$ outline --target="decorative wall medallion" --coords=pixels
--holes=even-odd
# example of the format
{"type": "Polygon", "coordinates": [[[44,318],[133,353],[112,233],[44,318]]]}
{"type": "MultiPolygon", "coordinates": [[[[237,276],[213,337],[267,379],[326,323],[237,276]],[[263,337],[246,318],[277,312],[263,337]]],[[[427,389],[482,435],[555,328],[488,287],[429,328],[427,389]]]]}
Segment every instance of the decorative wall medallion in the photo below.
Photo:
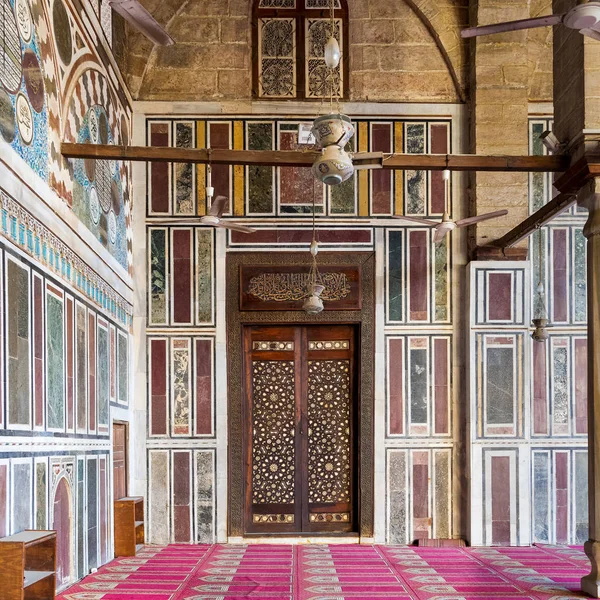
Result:
{"type": "MultiPolygon", "coordinates": [[[[89,112],[88,117],[89,135],[91,143],[97,144],[99,140],[99,128],[98,119],[96,111],[92,109],[89,112]]],[[[103,163],[106,161],[101,161],[99,162],[103,163]]]]}
{"type": "Polygon", "coordinates": [[[71,62],[73,51],[71,28],[67,12],[62,0],[54,0],[53,7],[53,20],[54,34],[59,56],[64,65],[67,66],[71,62]]]}
{"type": "Polygon", "coordinates": [[[15,121],[15,112],[10,98],[5,90],[0,87],[0,134],[6,142],[11,143],[14,139],[16,134],[15,121]]]}
{"type": "Polygon", "coordinates": [[[30,8],[27,0],[16,0],[15,9],[17,21],[17,24],[21,37],[25,43],[29,43],[31,41],[33,32],[33,26],[30,8]]]}
{"type": "Polygon", "coordinates": [[[99,223],[101,211],[98,196],[96,189],[92,187],[89,192],[89,199],[90,213],[92,220],[95,224],[99,223]]]}
{"type": "Polygon", "coordinates": [[[24,144],[30,145],[33,139],[34,128],[32,111],[29,103],[25,95],[19,92],[16,101],[17,125],[24,144]]]}
{"type": "Polygon", "coordinates": [[[45,98],[43,75],[39,62],[36,55],[31,49],[26,49],[22,62],[24,78],[29,99],[34,110],[39,113],[43,110],[45,98]]]}
{"type": "Polygon", "coordinates": [[[0,0],[0,20],[2,24],[0,31],[0,80],[9,92],[15,93],[20,89],[22,75],[21,64],[21,43],[19,35],[18,28],[12,8],[9,0],[0,0]]]}
{"type": "Polygon", "coordinates": [[[117,226],[116,217],[113,211],[111,210],[108,215],[108,232],[109,240],[113,246],[116,242],[117,236],[117,226]]]}
{"type": "MultiPolygon", "coordinates": [[[[306,297],[309,280],[309,266],[287,267],[257,267],[243,266],[240,273],[241,279],[241,289],[240,310],[301,310],[303,301],[306,297]]],[[[360,267],[333,266],[320,269],[319,281],[325,288],[321,296],[324,302],[325,310],[361,310],[360,281],[360,267]]]]}

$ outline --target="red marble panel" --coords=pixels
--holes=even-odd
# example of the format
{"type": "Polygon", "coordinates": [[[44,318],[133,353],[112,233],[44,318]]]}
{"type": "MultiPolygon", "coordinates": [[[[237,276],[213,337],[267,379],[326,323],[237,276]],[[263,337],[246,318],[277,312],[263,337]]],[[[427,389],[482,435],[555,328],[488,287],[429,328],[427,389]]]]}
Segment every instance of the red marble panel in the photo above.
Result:
{"type": "Polygon", "coordinates": [[[568,544],[568,538],[569,503],[568,492],[568,462],[569,454],[566,452],[555,452],[555,485],[556,491],[555,506],[556,524],[555,528],[556,534],[556,543],[563,544],[568,544]]]}
{"type": "Polygon", "coordinates": [[[43,283],[41,277],[33,275],[33,317],[34,329],[33,333],[34,369],[34,426],[38,428],[44,426],[44,316],[44,306],[43,283]]]}
{"type": "MultiPolygon", "coordinates": [[[[154,162],[149,165],[150,171],[151,201],[151,212],[165,213],[169,212],[169,176],[170,164],[163,162],[154,162]]],[[[150,126],[150,145],[158,147],[169,147],[169,124],[163,123],[152,123],[150,126]]]]}
{"type": "Polygon", "coordinates": [[[509,545],[511,541],[510,530],[511,496],[510,467],[510,458],[495,456],[491,458],[491,493],[492,515],[492,544],[497,545],[509,545]]]}
{"type": "Polygon", "coordinates": [[[211,340],[204,340],[200,339],[196,341],[196,435],[210,435],[212,432],[212,370],[213,357],[211,340]]]}
{"type": "Polygon", "coordinates": [[[429,538],[429,479],[428,452],[413,452],[413,471],[412,476],[413,490],[413,538],[429,538]]]}
{"type": "Polygon", "coordinates": [[[96,427],[96,340],[96,324],[95,315],[89,312],[88,317],[88,338],[89,348],[88,363],[89,385],[88,393],[89,399],[89,428],[90,432],[95,431],[96,427]]]}
{"type": "Polygon", "coordinates": [[[586,339],[575,339],[575,414],[575,430],[577,434],[584,434],[588,432],[587,406],[588,406],[588,366],[587,362],[588,352],[586,339]]]}
{"type": "Polygon", "coordinates": [[[108,519],[107,508],[108,504],[107,493],[107,485],[106,478],[107,474],[105,457],[100,457],[99,460],[100,484],[99,488],[100,496],[99,500],[100,510],[99,518],[100,528],[100,563],[101,565],[106,563],[108,559],[108,552],[107,548],[108,540],[108,519]]]}
{"type": "Polygon", "coordinates": [[[567,307],[568,309],[567,298],[568,291],[567,286],[567,231],[563,229],[555,229],[553,232],[553,321],[557,322],[565,322],[568,320],[567,307]]]}
{"type": "MultiPolygon", "coordinates": [[[[323,205],[323,185],[314,178],[310,169],[306,167],[283,167],[279,169],[279,189],[280,205],[312,205],[314,195],[316,205],[323,205]]],[[[279,150],[297,150],[297,131],[281,131],[279,135],[279,150]]]]}
{"type": "MultiPolygon", "coordinates": [[[[312,237],[312,231],[308,229],[302,230],[295,230],[272,229],[268,230],[260,230],[251,234],[246,234],[239,232],[231,231],[231,240],[233,244],[256,245],[266,246],[275,245],[298,244],[310,244],[312,237]]],[[[372,244],[372,232],[368,230],[344,229],[319,229],[318,234],[319,240],[321,244],[372,244]]]]}
{"type": "Polygon", "coordinates": [[[173,321],[177,324],[184,324],[191,323],[192,319],[192,286],[191,282],[192,266],[192,231],[187,229],[173,229],[172,236],[173,276],[173,283],[172,287],[173,293],[173,321]]]}
{"type": "MultiPolygon", "coordinates": [[[[431,204],[431,213],[442,213],[445,209],[445,185],[443,179],[443,175],[442,171],[431,171],[431,188],[430,192],[431,204]]],[[[436,154],[448,154],[448,124],[437,124],[431,126],[430,132],[431,140],[431,153],[436,154]]]]}
{"type": "Polygon", "coordinates": [[[67,296],[66,301],[66,357],[67,361],[66,368],[66,394],[67,426],[67,430],[73,430],[74,426],[74,337],[74,311],[73,300],[67,296]]]}
{"type": "Polygon", "coordinates": [[[488,312],[490,321],[512,321],[512,275],[509,273],[489,273],[488,288],[488,312]]]}
{"type": "Polygon", "coordinates": [[[403,394],[404,376],[403,356],[404,348],[403,339],[390,339],[389,344],[389,353],[388,360],[389,394],[390,434],[403,434],[404,402],[403,394]]]}
{"type": "Polygon", "coordinates": [[[548,434],[548,429],[547,376],[546,357],[546,344],[538,343],[533,343],[533,432],[536,434],[548,434]]]}
{"type": "Polygon", "coordinates": [[[410,281],[410,320],[415,321],[425,321],[428,317],[427,308],[428,280],[427,241],[427,231],[411,231],[409,235],[410,243],[409,273],[410,281]]]}
{"type": "Polygon", "coordinates": [[[167,343],[165,339],[154,339],[150,341],[151,347],[151,435],[167,435],[167,343]]]}
{"type": "MultiPolygon", "coordinates": [[[[230,165],[214,165],[211,167],[212,173],[212,185],[215,191],[215,198],[220,195],[226,196],[227,198],[231,198],[230,179],[230,165]]],[[[210,123],[210,147],[217,149],[230,149],[230,124],[226,123],[210,123]]],[[[224,211],[229,213],[230,209],[229,203],[224,211]]]]}
{"type": "MultiPolygon", "coordinates": [[[[394,176],[392,171],[382,169],[372,171],[372,214],[391,214],[392,210],[392,177],[394,176]]],[[[372,151],[388,153],[392,152],[392,124],[373,124],[371,134],[372,151]]]]}
{"type": "Polygon", "coordinates": [[[8,528],[9,526],[7,517],[8,499],[8,464],[1,464],[0,467],[0,538],[8,535],[8,528]]]}
{"type": "Polygon", "coordinates": [[[110,328],[110,397],[113,402],[116,398],[116,330],[112,325],[110,328]]]}
{"type": "Polygon", "coordinates": [[[449,375],[448,370],[449,348],[449,341],[446,339],[434,339],[434,358],[435,362],[434,367],[435,403],[435,434],[445,434],[449,433],[449,419],[448,390],[449,375]]]}
{"type": "Polygon", "coordinates": [[[53,528],[56,532],[56,587],[60,588],[67,584],[70,578],[71,548],[71,533],[72,529],[70,496],[67,478],[61,478],[56,490],[53,505],[53,528]]]}
{"type": "Polygon", "coordinates": [[[175,451],[173,454],[173,475],[174,539],[175,543],[187,543],[191,542],[191,488],[190,483],[191,461],[191,452],[179,452],[175,451]]]}

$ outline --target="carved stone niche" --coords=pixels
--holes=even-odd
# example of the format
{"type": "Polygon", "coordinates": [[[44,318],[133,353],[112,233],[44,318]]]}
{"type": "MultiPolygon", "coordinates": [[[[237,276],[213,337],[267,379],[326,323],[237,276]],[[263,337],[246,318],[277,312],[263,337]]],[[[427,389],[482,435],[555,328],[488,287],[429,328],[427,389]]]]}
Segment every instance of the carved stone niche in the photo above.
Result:
{"type": "Polygon", "coordinates": [[[360,344],[359,407],[360,439],[355,441],[359,449],[359,533],[361,537],[373,537],[374,456],[373,441],[375,323],[375,256],[374,252],[320,253],[318,258],[319,270],[335,272],[350,268],[356,277],[356,288],[353,293],[357,307],[326,310],[316,315],[309,315],[293,308],[241,310],[248,305],[242,302],[242,274],[264,272],[267,266],[271,272],[299,273],[299,267],[307,273],[310,266],[305,253],[227,253],[226,317],[227,321],[229,461],[229,512],[228,527],[230,537],[244,536],[243,519],[244,504],[242,479],[245,471],[243,461],[243,363],[242,328],[247,325],[300,324],[357,324],[360,344]]]}

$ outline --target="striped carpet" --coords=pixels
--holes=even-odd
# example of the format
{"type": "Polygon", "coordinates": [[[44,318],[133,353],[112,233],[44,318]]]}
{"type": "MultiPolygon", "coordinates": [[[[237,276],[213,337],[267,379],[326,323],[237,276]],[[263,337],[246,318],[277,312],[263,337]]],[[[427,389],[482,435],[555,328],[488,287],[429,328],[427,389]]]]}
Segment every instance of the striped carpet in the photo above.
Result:
{"type": "Polygon", "coordinates": [[[588,572],[588,561],[580,547],[540,546],[525,548],[428,548],[389,546],[334,545],[229,545],[197,546],[171,545],[166,547],[146,546],[136,557],[115,560],[58,596],[59,600],[240,600],[247,597],[256,600],[482,600],[490,599],[503,600],[533,599],[558,600],[587,597],[580,593],[579,579],[588,572]]]}

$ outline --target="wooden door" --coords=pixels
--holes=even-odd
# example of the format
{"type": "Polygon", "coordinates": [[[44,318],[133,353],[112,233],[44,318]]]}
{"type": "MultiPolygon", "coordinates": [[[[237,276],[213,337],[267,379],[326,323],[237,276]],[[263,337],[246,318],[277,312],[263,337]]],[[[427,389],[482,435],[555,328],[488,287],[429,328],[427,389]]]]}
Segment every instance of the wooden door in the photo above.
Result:
{"type": "Polygon", "coordinates": [[[127,471],[128,467],[127,444],[127,423],[117,422],[113,422],[113,471],[114,493],[114,501],[127,496],[127,471]]]}
{"type": "Polygon", "coordinates": [[[347,533],[356,531],[356,451],[358,444],[354,441],[357,397],[355,332],[352,326],[311,326],[247,327],[244,334],[245,376],[245,506],[246,532],[251,533],[297,534],[308,533],[347,533]]]}

